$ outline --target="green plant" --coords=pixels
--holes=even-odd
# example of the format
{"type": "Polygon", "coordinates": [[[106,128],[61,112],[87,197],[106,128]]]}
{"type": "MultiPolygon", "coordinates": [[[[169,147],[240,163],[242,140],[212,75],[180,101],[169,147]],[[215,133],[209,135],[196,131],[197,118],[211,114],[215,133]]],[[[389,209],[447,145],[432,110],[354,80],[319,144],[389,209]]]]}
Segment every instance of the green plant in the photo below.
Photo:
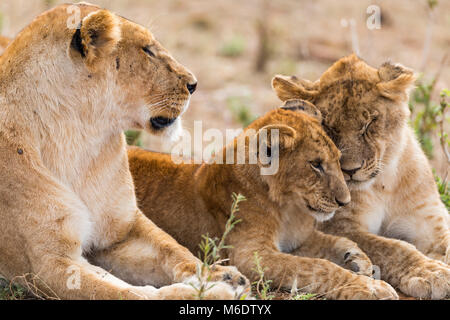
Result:
{"type": "Polygon", "coordinates": [[[448,133],[446,133],[444,129],[445,121],[445,113],[448,108],[449,108],[449,104],[447,100],[450,98],[450,90],[446,89],[443,89],[440,94],[440,107],[439,112],[438,114],[440,118],[437,122],[439,126],[439,135],[441,147],[444,154],[447,160],[447,162],[450,166],[450,139],[448,135],[448,133]]]}
{"type": "Polygon", "coordinates": [[[258,280],[252,283],[253,287],[254,287],[257,294],[257,298],[261,299],[262,300],[272,300],[274,297],[274,295],[270,293],[270,288],[272,281],[272,280],[265,279],[265,271],[266,269],[261,266],[261,258],[258,253],[259,252],[254,252],[254,260],[255,266],[252,270],[257,273],[259,277],[258,280]]]}
{"type": "Polygon", "coordinates": [[[284,74],[296,74],[297,72],[297,62],[294,60],[290,58],[284,58],[286,59],[282,59],[276,66],[275,73],[284,74]]]}
{"type": "Polygon", "coordinates": [[[57,1],[55,0],[43,0],[44,4],[47,8],[51,8],[52,7],[56,4],[57,1]]]}
{"type": "Polygon", "coordinates": [[[142,131],[127,130],[129,131],[125,131],[126,140],[128,145],[132,145],[142,147],[141,132],[142,131]]]}
{"type": "MultiPolygon", "coordinates": [[[[196,290],[198,299],[203,299],[206,292],[214,286],[210,284],[211,280],[211,276],[214,270],[215,266],[222,264],[229,259],[221,258],[221,251],[232,248],[233,247],[225,244],[225,240],[227,236],[235,226],[235,225],[241,221],[240,219],[236,219],[236,213],[239,212],[239,203],[247,200],[244,196],[240,194],[233,193],[232,196],[233,201],[232,203],[230,215],[226,223],[224,232],[221,238],[210,238],[209,235],[203,235],[201,243],[199,245],[200,250],[199,257],[203,264],[197,268],[197,279],[199,282],[199,286],[192,285],[195,290],[196,290]]],[[[246,297],[242,296],[241,299],[246,297]]]]}
{"type": "MultiPolygon", "coordinates": [[[[442,90],[440,94],[440,100],[438,104],[432,100],[432,95],[435,87],[436,79],[428,83],[422,81],[418,81],[416,90],[413,93],[409,105],[411,111],[416,114],[411,123],[421,144],[422,148],[429,158],[433,156],[434,147],[432,137],[436,134],[439,138],[440,146],[448,164],[450,164],[450,139],[444,128],[446,120],[446,112],[449,107],[450,90],[446,89],[442,90]],[[418,111],[418,105],[424,106],[418,111]]],[[[441,178],[435,172],[435,178],[441,198],[449,211],[450,209],[450,198],[449,183],[447,179],[449,172],[447,171],[445,178],[441,178]]]]}
{"type": "Polygon", "coordinates": [[[246,127],[258,117],[253,114],[251,110],[248,106],[245,97],[235,96],[231,96],[233,97],[228,97],[226,101],[228,109],[230,110],[235,120],[240,123],[244,127],[246,127]]]}
{"type": "Polygon", "coordinates": [[[315,298],[316,298],[317,294],[308,293],[304,293],[302,294],[296,294],[292,296],[291,300],[311,300],[315,298]]]}
{"type": "Polygon", "coordinates": [[[415,118],[410,121],[412,125],[424,151],[429,158],[433,157],[433,147],[432,137],[437,127],[437,122],[436,120],[439,114],[440,106],[432,100],[432,93],[433,93],[436,81],[434,80],[428,83],[420,79],[417,83],[417,87],[413,92],[409,104],[410,109],[415,118]]]}
{"type": "MultiPolygon", "coordinates": [[[[447,163],[450,167],[450,140],[448,134],[444,131],[445,119],[445,113],[449,106],[448,100],[450,97],[450,90],[445,89],[440,92],[440,108],[439,112],[440,116],[440,120],[438,120],[439,130],[439,139],[441,147],[447,161],[447,163]]],[[[439,193],[443,202],[446,206],[447,209],[450,213],[450,184],[447,180],[449,173],[448,168],[445,177],[441,178],[435,174],[435,178],[437,183],[439,193]]]]}
{"type": "Polygon", "coordinates": [[[17,284],[11,283],[7,280],[4,278],[0,276],[0,300],[21,300],[25,298],[27,294],[26,290],[21,286],[17,284]]]}
{"type": "Polygon", "coordinates": [[[244,53],[246,46],[245,40],[242,36],[238,35],[233,35],[231,38],[224,43],[220,50],[220,54],[223,56],[230,57],[235,57],[240,56],[244,53]]]}
{"type": "Polygon", "coordinates": [[[450,182],[448,182],[446,178],[441,178],[435,174],[435,178],[438,188],[439,193],[441,197],[442,202],[444,203],[448,211],[450,212],[450,182]]]}
{"type": "Polygon", "coordinates": [[[433,9],[436,5],[437,7],[438,1],[436,0],[427,0],[427,3],[430,9],[433,9]]]}

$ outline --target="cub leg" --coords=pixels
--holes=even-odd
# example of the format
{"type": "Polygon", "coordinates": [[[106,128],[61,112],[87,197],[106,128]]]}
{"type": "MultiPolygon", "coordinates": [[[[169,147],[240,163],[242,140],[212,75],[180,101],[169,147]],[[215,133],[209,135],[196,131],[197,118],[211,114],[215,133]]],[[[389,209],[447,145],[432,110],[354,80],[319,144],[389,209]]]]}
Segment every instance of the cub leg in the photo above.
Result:
{"type": "Polygon", "coordinates": [[[282,287],[290,290],[294,285],[305,291],[322,295],[330,299],[398,299],[395,290],[385,282],[361,275],[357,275],[327,260],[314,258],[300,257],[280,252],[275,245],[276,235],[272,224],[268,223],[264,226],[253,226],[243,221],[230,233],[229,244],[234,247],[230,252],[231,263],[235,265],[247,276],[254,281],[260,277],[254,270],[255,266],[254,254],[256,251],[261,260],[261,266],[265,271],[265,278],[271,280],[274,288],[282,287]],[[241,241],[243,238],[249,239],[245,242],[241,241]]]}
{"type": "Polygon", "coordinates": [[[298,248],[291,252],[293,255],[306,257],[319,258],[329,260],[345,268],[360,274],[368,276],[372,276],[373,272],[372,263],[366,254],[358,247],[356,243],[346,238],[332,235],[326,234],[315,229],[308,237],[306,241],[301,244],[298,248]]]}
{"type": "Polygon", "coordinates": [[[417,250],[413,245],[403,241],[375,235],[361,229],[358,223],[350,219],[340,218],[326,224],[325,231],[345,236],[356,242],[361,249],[368,255],[374,265],[379,266],[381,273],[381,278],[408,295],[419,298],[423,298],[442,299],[450,295],[450,268],[442,262],[430,259],[417,250]]]}
{"type": "MultiPolygon", "coordinates": [[[[188,249],[182,246],[171,237],[143,215],[141,211],[137,211],[135,223],[127,238],[123,241],[105,250],[94,252],[90,258],[98,264],[124,280],[137,285],[147,285],[162,286],[174,283],[181,282],[188,284],[198,285],[197,269],[201,267],[201,261],[194,256],[188,249]]],[[[230,298],[230,291],[237,297],[249,290],[249,282],[235,267],[225,266],[215,266],[209,280],[214,281],[226,282],[231,286],[229,290],[225,290],[222,299],[230,298]]]]}

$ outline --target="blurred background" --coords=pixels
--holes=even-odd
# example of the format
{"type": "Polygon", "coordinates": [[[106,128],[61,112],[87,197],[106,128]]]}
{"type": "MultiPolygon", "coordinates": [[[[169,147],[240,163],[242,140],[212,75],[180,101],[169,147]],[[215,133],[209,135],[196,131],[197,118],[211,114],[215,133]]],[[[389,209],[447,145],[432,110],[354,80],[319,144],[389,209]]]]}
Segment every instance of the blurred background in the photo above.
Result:
{"type": "MultiPolygon", "coordinates": [[[[448,147],[449,120],[444,115],[449,93],[442,90],[450,88],[450,1],[446,0],[353,0],[270,0],[113,0],[109,1],[91,0],[90,2],[102,6],[149,28],[160,42],[182,63],[195,73],[199,82],[198,89],[192,98],[190,108],[184,117],[184,128],[193,130],[193,120],[203,120],[203,129],[214,128],[222,129],[243,127],[255,118],[280,104],[269,83],[274,74],[296,75],[315,81],[334,61],[354,51],[374,67],[388,60],[401,63],[422,74],[411,97],[410,107],[413,112],[411,122],[437,174],[444,179],[450,165],[443,151],[443,146],[448,147]],[[369,28],[368,23],[373,26],[373,5],[378,6],[381,12],[379,28],[369,28]]],[[[0,34],[12,37],[41,12],[63,2],[48,0],[0,0],[0,34]]],[[[151,150],[168,151],[168,145],[157,138],[144,134],[129,133],[130,143],[141,145],[151,150]]]]}

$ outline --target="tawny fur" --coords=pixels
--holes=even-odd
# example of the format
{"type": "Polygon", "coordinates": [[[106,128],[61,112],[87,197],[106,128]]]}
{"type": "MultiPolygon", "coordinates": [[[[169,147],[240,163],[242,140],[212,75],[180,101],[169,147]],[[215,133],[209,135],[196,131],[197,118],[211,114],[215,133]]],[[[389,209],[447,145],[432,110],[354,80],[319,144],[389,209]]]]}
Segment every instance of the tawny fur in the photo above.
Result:
{"type": "Polygon", "coordinates": [[[340,266],[356,270],[363,274],[371,274],[372,266],[366,255],[351,240],[325,234],[315,229],[315,219],[326,219],[339,207],[335,199],[342,203],[349,202],[349,193],[339,166],[340,153],[321,128],[317,120],[301,112],[303,102],[291,102],[286,106],[292,110],[276,109],[255,121],[230,145],[217,156],[224,157],[232,151],[236,157],[239,142],[245,141],[247,152],[252,135],[258,135],[261,129],[279,129],[279,171],[274,175],[260,175],[261,163],[249,164],[250,153],[246,154],[246,164],[221,164],[217,163],[189,164],[175,164],[170,156],[134,148],[129,150],[130,169],[134,178],[139,206],[148,217],[194,253],[198,253],[201,236],[207,234],[211,237],[220,237],[224,231],[226,221],[229,217],[233,192],[242,194],[248,199],[241,203],[237,218],[242,219],[229,234],[226,243],[232,246],[228,254],[231,263],[252,280],[256,280],[254,253],[258,252],[267,279],[271,279],[273,288],[282,287],[286,289],[297,288],[309,292],[318,293],[332,299],[397,299],[395,291],[386,283],[363,275],[358,275],[340,266]],[[318,161],[322,162],[323,172],[311,165],[318,161]],[[321,211],[308,209],[308,205],[321,211]]]}
{"type": "Polygon", "coordinates": [[[2,55],[7,46],[11,41],[11,39],[3,36],[0,36],[0,55],[2,55]]]}
{"type": "Polygon", "coordinates": [[[440,199],[430,165],[415,136],[408,124],[409,110],[407,105],[408,93],[415,80],[413,72],[400,65],[385,63],[378,70],[369,66],[354,54],[338,61],[314,83],[294,77],[275,76],[273,86],[281,100],[303,98],[317,105],[323,116],[323,126],[342,152],[341,166],[351,191],[352,202],[349,206],[338,211],[335,218],[323,225],[323,230],[334,234],[346,236],[355,241],[369,256],[374,264],[380,266],[382,278],[408,295],[426,298],[444,298],[450,294],[450,246],[449,213],[440,199]]]}
{"type": "MultiPolygon", "coordinates": [[[[194,76],[174,59],[153,37],[147,29],[95,6],[78,4],[83,20],[79,34],[82,46],[75,45],[76,30],[67,29],[68,5],[60,6],[39,16],[17,36],[0,58],[0,274],[10,279],[27,274],[39,279],[39,288],[60,298],[94,299],[191,299],[197,293],[187,282],[193,281],[199,260],[144,216],[137,207],[132,178],[129,170],[123,129],[134,127],[151,129],[148,119],[159,116],[178,118],[187,108],[190,95],[186,85],[196,81],[194,76]],[[80,288],[67,285],[72,276],[79,275],[80,288]],[[141,48],[151,46],[153,53],[151,57],[141,48]]],[[[235,268],[223,267],[216,270],[212,280],[229,279],[230,285],[219,281],[205,298],[234,298],[237,287],[247,283],[235,268]]]]}

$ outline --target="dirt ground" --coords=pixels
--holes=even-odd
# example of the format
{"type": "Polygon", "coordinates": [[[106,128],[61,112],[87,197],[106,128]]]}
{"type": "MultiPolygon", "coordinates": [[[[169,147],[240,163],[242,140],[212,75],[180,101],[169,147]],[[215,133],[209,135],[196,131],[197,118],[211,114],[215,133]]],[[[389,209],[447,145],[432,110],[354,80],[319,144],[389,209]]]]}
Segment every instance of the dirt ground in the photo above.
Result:
{"type": "MultiPolygon", "coordinates": [[[[171,51],[175,57],[195,73],[199,81],[198,89],[192,98],[190,108],[184,116],[184,127],[192,132],[195,120],[203,120],[203,129],[216,128],[223,131],[227,128],[238,128],[243,125],[237,121],[236,114],[243,110],[251,116],[258,116],[280,104],[270,86],[270,80],[274,74],[295,74],[314,81],[337,59],[358,49],[361,57],[375,67],[387,60],[399,62],[420,72],[426,70],[425,77],[432,78],[440,69],[440,75],[436,91],[450,87],[450,57],[445,65],[441,63],[443,56],[450,51],[450,1],[439,1],[430,19],[426,0],[393,0],[389,1],[343,0],[270,0],[163,0],[90,0],[95,3],[150,28],[163,45],[171,51]],[[367,26],[369,5],[378,5],[381,10],[381,28],[370,30],[367,26]],[[429,29],[431,35],[429,45],[425,45],[429,29]],[[257,64],[262,62],[263,68],[257,71],[257,64]]],[[[13,36],[39,13],[63,1],[41,0],[1,0],[0,5],[0,22],[4,35],[13,36]]],[[[168,152],[171,146],[161,139],[145,135],[142,140],[145,148],[168,152]]],[[[435,158],[432,163],[439,173],[444,173],[446,165],[440,150],[436,147],[435,158]]]]}

